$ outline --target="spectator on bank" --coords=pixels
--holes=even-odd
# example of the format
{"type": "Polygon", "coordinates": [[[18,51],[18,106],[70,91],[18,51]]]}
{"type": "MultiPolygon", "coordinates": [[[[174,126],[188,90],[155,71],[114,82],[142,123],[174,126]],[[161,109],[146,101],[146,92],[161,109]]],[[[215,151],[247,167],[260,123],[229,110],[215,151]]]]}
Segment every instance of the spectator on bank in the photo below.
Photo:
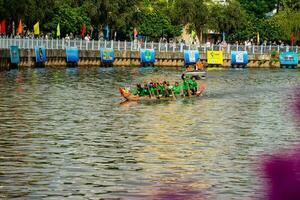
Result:
{"type": "Polygon", "coordinates": [[[72,32],[70,34],[70,40],[74,40],[74,36],[72,32]]]}
{"type": "Polygon", "coordinates": [[[206,47],[209,48],[211,45],[210,41],[207,41],[206,43],[206,47]]]}
{"type": "Polygon", "coordinates": [[[70,39],[69,35],[67,33],[66,35],[65,40],[67,43],[70,39]]]}
{"type": "Polygon", "coordinates": [[[88,33],[84,38],[85,41],[89,41],[90,39],[90,37],[88,33]]]}

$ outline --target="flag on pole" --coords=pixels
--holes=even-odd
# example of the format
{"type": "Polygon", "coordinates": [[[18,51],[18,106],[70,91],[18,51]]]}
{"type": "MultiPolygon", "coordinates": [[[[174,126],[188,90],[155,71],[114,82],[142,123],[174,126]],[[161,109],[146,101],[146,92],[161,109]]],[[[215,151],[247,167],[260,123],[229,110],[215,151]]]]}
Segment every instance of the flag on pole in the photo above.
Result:
{"type": "Polygon", "coordinates": [[[17,32],[18,34],[22,34],[23,30],[22,23],[20,19],[17,32]]]}
{"type": "Polygon", "coordinates": [[[258,46],[260,43],[260,39],[259,32],[257,32],[257,42],[258,46]]]}
{"type": "Polygon", "coordinates": [[[293,46],[295,41],[294,33],[292,33],[291,40],[293,46]]]}
{"type": "Polygon", "coordinates": [[[109,31],[110,33],[109,27],[107,24],[105,27],[106,34],[105,32],[105,39],[108,40],[109,40],[109,31]]]}
{"type": "Polygon", "coordinates": [[[81,33],[82,39],[84,39],[86,31],[86,25],[84,24],[83,23],[81,33]]]}
{"type": "Polygon", "coordinates": [[[5,34],[6,34],[6,21],[4,20],[1,21],[0,29],[0,33],[5,34]]]}
{"type": "Polygon", "coordinates": [[[192,39],[195,39],[196,35],[196,32],[193,30],[192,29],[191,35],[192,39]]]}
{"type": "Polygon", "coordinates": [[[56,33],[57,37],[60,37],[60,24],[58,22],[57,28],[57,32],[56,33]]]}
{"type": "Polygon", "coordinates": [[[6,22],[7,21],[3,20],[1,22],[1,33],[6,34],[6,22]]]}
{"type": "Polygon", "coordinates": [[[34,26],[34,35],[39,35],[40,33],[39,26],[39,22],[37,22],[34,26]]]}
{"type": "Polygon", "coordinates": [[[138,34],[137,29],[135,27],[133,33],[133,38],[136,39],[138,34]]]}

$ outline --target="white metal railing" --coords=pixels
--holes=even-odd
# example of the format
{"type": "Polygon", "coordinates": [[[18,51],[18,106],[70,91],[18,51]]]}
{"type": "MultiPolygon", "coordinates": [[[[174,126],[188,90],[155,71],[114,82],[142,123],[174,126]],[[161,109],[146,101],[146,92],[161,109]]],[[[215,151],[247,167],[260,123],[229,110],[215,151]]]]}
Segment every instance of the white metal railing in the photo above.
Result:
{"type": "Polygon", "coordinates": [[[117,41],[113,41],[93,40],[89,41],[83,40],[76,40],[54,39],[28,39],[4,38],[0,38],[0,49],[9,49],[9,47],[13,45],[17,45],[21,49],[33,49],[37,46],[42,46],[48,49],[64,49],[67,47],[76,47],[80,50],[98,50],[101,48],[113,48],[117,50],[134,51],[138,51],[142,48],[149,48],[154,49],[161,52],[182,52],[185,50],[197,50],[201,52],[199,53],[204,53],[210,50],[220,50],[226,53],[230,53],[232,51],[246,51],[250,54],[269,54],[273,51],[281,52],[285,52],[290,51],[299,52],[298,46],[291,46],[269,45],[251,45],[249,46],[232,44],[222,45],[218,45],[210,44],[212,45],[202,44],[195,44],[173,43],[169,43],[161,42],[157,43],[151,42],[145,42],[141,43],[139,42],[117,41]]]}

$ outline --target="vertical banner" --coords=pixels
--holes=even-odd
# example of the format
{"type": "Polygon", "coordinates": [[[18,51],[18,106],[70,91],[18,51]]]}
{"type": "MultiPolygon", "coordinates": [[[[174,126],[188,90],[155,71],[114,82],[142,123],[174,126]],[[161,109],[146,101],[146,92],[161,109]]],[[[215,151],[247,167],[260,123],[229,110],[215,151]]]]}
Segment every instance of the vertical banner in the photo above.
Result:
{"type": "Polygon", "coordinates": [[[115,56],[114,55],[114,49],[112,48],[103,48],[101,49],[100,50],[100,56],[101,62],[106,63],[113,63],[114,61],[115,56]]]}
{"type": "Polygon", "coordinates": [[[39,35],[40,34],[39,23],[38,21],[34,26],[34,35],[39,35]]]}
{"type": "Polygon", "coordinates": [[[57,24],[57,29],[56,34],[58,38],[59,38],[61,34],[60,33],[60,23],[57,24]]]}
{"type": "Polygon", "coordinates": [[[283,65],[298,65],[299,60],[298,59],[298,54],[295,52],[281,52],[280,55],[280,64],[283,65]]]}
{"type": "Polygon", "coordinates": [[[199,51],[195,50],[185,50],[184,53],[184,60],[185,64],[191,65],[189,64],[195,64],[200,58],[200,56],[199,51]]]}
{"type": "Polygon", "coordinates": [[[66,56],[67,62],[78,62],[79,60],[79,53],[77,47],[68,47],[66,50],[66,56]]]}
{"type": "Polygon", "coordinates": [[[10,46],[10,58],[11,64],[19,64],[20,60],[20,58],[18,46],[10,46]]]}
{"type": "Polygon", "coordinates": [[[82,39],[84,39],[86,31],[86,26],[84,23],[82,26],[81,33],[82,39]]]}
{"type": "Polygon", "coordinates": [[[0,33],[2,34],[6,34],[6,22],[7,21],[3,20],[1,22],[0,28],[1,27],[0,33]]]}
{"type": "Polygon", "coordinates": [[[231,51],[231,64],[235,65],[240,64],[244,65],[248,64],[248,52],[246,51],[231,51]]]}
{"type": "Polygon", "coordinates": [[[46,60],[46,51],[44,47],[35,47],[36,63],[44,63],[46,60]]]}
{"type": "Polygon", "coordinates": [[[207,63],[210,64],[218,64],[222,65],[223,63],[223,52],[221,51],[207,51],[207,63]]]}
{"type": "Polygon", "coordinates": [[[141,49],[140,52],[140,59],[142,63],[154,63],[155,61],[155,53],[154,49],[141,49]]]}

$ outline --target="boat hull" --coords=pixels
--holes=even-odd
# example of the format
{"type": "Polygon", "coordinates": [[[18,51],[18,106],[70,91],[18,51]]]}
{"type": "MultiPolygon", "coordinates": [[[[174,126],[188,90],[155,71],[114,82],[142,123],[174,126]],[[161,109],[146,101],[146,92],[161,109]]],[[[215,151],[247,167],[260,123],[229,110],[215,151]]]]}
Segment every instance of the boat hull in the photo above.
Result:
{"type": "Polygon", "coordinates": [[[190,77],[194,77],[198,80],[201,79],[205,79],[206,75],[206,72],[204,71],[191,71],[189,72],[184,72],[185,75],[190,77]]]}
{"type": "MultiPolygon", "coordinates": [[[[166,97],[147,96],[141,97],[137,95],[133,95],[130,91],[125,88],[119,88],[119,91],[121,95],[125,100],[130,101],[150,101],[167,100],[175,100],[178,99],[174,96],[166,97]]],[[[203,86],[202,84],[199,89],[196,93],[196,95],[186,96],[187,98],[191,97],[195,97],[199,96],[204,92],[205,88],[204,84],[203,86]]]]}

